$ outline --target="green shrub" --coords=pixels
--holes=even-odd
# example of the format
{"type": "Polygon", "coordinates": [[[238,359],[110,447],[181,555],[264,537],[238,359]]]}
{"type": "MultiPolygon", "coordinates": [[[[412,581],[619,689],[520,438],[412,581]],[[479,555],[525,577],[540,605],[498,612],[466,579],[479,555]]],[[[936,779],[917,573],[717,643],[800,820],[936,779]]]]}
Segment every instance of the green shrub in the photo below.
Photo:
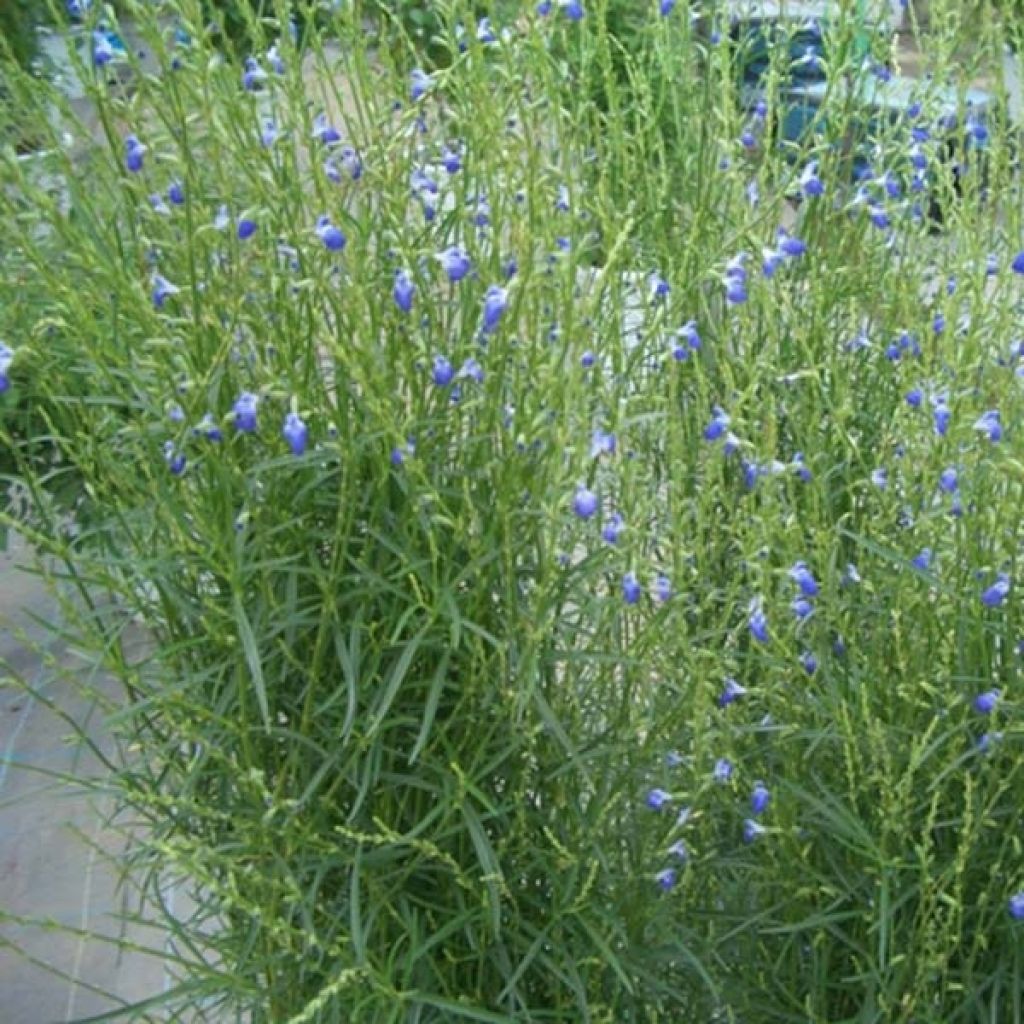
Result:
{"type": "MultiPolygon", "coordinates": [[[[115,742],[96,789],[116,796],[141,913],[170,928],[172,985],[122,1017],[288,1024],[660,1024],[679,1021],[1021,1024],[1019,793],[1024,785],[1017,602],[1022,488],[1020,302],[1020,189],[1003,126],[991,123],[985,181],[958,135],[959,193],[935,143],[927,146],[927,191],[906,180],[909,121],[876,132],[871,180],[852,182],[841,143],[864,118],[838,89],[823,101],[822,132],[785,152],[739,141],[757,117],[738,104],[731,50],[697,41],[681,4],[664,19],[651,4],[625,57],[598,2],[579,20],[527,11],[508,39],[476,40],[469,4],[446,7],[445,68],[425,79],[369,59],[360,12],[341,8],[301,58],[280,24],[267,24],[285,65],[252,92],[200,36],[130,97],[92,83],[103,139],[82,157],[58,152],[71,194],[69,213],[3,163],[28,205],[0,189],[0,225],[20,272],[0,275],[0,308],[14,354],[8,375],[80,489],[72,523],[29,439],[0,418],[0,434],[29,507],[3,517],[34,540],[62,600],[60,635],[123,687],[104,707],[115,742]],[[931,191],[951,210],[939,241],[919,208],[931,191]],[[473,268],[457,281],[441,257],[452,246],[464,247],[473,268]],[[188,916],[164,897],[172,881],[191,898],[188,916]],[[17,299],[29,274],[37,300],[17,299]]],[[[935,41],[936,76],[952,75],[953,36],[935,41]]],[[[939,131],[937,97],[924,94],[918,123],[939,131]]],[[[181,3],[186,25],[201,19],[198,2],[181,3]]],[[[853,77],[852,56],[829,72],[853,77]]]]}

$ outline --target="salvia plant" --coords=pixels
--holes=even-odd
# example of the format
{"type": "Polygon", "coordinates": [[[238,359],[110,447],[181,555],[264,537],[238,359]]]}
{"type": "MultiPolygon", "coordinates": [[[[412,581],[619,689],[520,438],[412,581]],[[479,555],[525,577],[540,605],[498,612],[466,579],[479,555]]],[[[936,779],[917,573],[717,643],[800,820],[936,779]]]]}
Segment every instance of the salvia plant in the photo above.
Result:
{"type": "Polygon", "coordinates": [[[13,115],[55,125],[43,163],[1,156],[0,413],[7,523],[31,542],[62,609],[52,628],[93,666],[64,680],[88,693],[98,673],[119,681],[117,700],[95,694],[111,743],[96,743],[93,723],[68,719],[101,766],[73,782],[114,798],[130,917],[148,922],[174,983],[108,1019],[314,1024],[769,1022],[1000,1024],[1024,1021],[1024,625],[1019,608],[1024,480],[1024,239],[1016,133],[999,109],[966,104],[966,84],[1001,52],[1000,22],[933,0],[924,48],[930,69],[891,117],[868,117],[857,100],[897,78],[883,33],[865,39],[856,4],[837,3],[832,19],[802,27],[823,49],[768,47],[759,99],[740,88],[755,44],[719,4],[559,0],[477,18],[469,3],[429,4],[447,55],[440,68],[367,46],[360,3],[238,5],[251,47],[235,59],[216,50],[205,2],[124,3],[159,70],[144,71],[133,48],[112,80],[105,34],[117,12],[95,3],[78,14],[90,117],[82,122],[41,82],[5,65],[13,115]],[[814,71],[827,85],[804,133],[787,135],[787,83],[814,71]]]}

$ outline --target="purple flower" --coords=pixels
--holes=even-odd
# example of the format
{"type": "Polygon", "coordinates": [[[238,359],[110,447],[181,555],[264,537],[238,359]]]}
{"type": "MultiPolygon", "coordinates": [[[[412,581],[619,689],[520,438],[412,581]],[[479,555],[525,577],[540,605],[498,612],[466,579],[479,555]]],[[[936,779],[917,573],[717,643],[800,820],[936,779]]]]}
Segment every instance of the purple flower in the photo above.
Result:
{"type": "Polygon", "coordinates": [[[997,580],[992,584],[982,593],[981,598],[982,604],[988,607],[995,607],[1001,605],[1009,593],[1010,587],[1010,581],[1008,575],[1003,572],[997,575],[997,580]]]}
{"type": "Polygon", "coordinates": [[[981,714],[990,714],[996,707],[1000,698],[1000,692],[997,688],[978,694],[973,700],[973,706],[974,710],[981,714]]]}
{"type": "Polygon", "coordinates": [[[158,310],[162,309],[167,299],[179,293],[180,289],[158,273],[154,273],[152,279],[152,286],[151,297],[154,308],[158,310]]]}
{"type": "Polygon", "coordinates": [[[791,259],[796,258],[802,255],[806,252],[807,248],[806,244],[800,239],[791,235],[783,229],[780,228],[777,233],[777,240],[778,250],[784,256],[791,259]]]}
{"type": "Polygon", "coordinates": [[[507,289],[492,284],[485,293],[483,315],[483,333],[492,333],[496,328],[502,316],[508,305],[508,294],[507,289]]]}
{"type": "Polygon", "coordinates": [[[432,378],[433,382],[437,387],[442,388],[446,387],[452,382],[455,372],[451,363],[444,355],[436,355],[434,359],[432,373],[432,378]]]}
{"type": "Polygon", "coordinates": [[[144,162],[144,156],[147,151],[147,147],[141,143],[135,135],[128,135],[125,140],[125,159],[124,164],[126,169],[132,173],[137,173],[142,170],[144,162]]]}
{"type": "Polygon", "coordinates": [[[477,359],[469,356],[464,362],[457,375],[459,379],[466,378],[470,379],[479,384],[483,383],[485,375],[483,368],[477,359]]]}
{"type": "Polygon", "coordinates": [[[984,432],[990,442],[998,442],[1003,437],[1003,432],[1000,420],[1000,415],[998,410],[993,409],[985,412],[974,422],[974,429],[984,432]]]}
{"type": "Polygon", "coordinates": [[[591,458],[597,458],[603,455],[615,455],[617,448],[617,442],[615,434],[598,428],[593,432],[590,453],[591,458]]]}
{"type": "Polygon", "coordinates": [[[748,692],[737,680],[731,677],[727,677],[724,682],[722,691],[717,700],[718,707],[723,709],[743,696],[748,692]]]}
{"type": "Polygon", "coordinates": [[[4,343],[0,341],[0,394],[5,393],[10,387],[9,370],[14,358],[14,351],[4,343]]]}
{"type": "Polygon", "coordinates": [[[720,406],[714,406],[711,420],[705,429],[703,435],[704,439],[708,441],[716,441],[725,434],[730,423],[730,418],[720,406]]]}
{"type": "Polygon", "coordinates": [[[340,142],[342,137],[339,131],[333,126],[329,122],[325,113],[319,113],[314,119],[313,126],[312,137],[326,147],[332,146],[340,142]]]}
{"type": "Polygon", "coordinates": [[[1024,920],[1024,889],[1011,896],[1008,901],[1008,909],[1010,916],[1016,920],[1024,920]]]}
{"type": "Polygon", "coordinates": [[[911,560],[911,564],[919,570],[926,571],[930,566],[933,555],[931,548],[925,547],[911,560]]]}
{"type": "Polygon", "coordinates": [[[744,820],[743,834],[744,842],[750,844],[766,832],[766,829],[756,821],[748,818],[744,820]]]}
{"type": "Polygon", "coordinates": [[[820,196],[824,193],[824,186],[822,181],[818,174],[818,165],[817,161],[811,161],[804,169],[800,177],[800,186],[803,194],[806,198],[820,196]]]}
{"type": "Polygon", "coordinates": [[[245,60],[242,78],[242,82],[243,88],[247,91],[256,91],[260,88],[267,77],[267,73],[260,67],[258,62],[255,57],[250,56],[245,60]]]}
{"type": "Polygon", "coordinates": [[[751,603],[749,611],[748,625],[751,634],[759,643],[769,643],[768,623],[762,607],[761,598],[754,598],[751,603]]]}
{"type": "Polygon", "coordinates": [[[624,524],[624,520],[620,513],[616,512],[611,517],[609,521],[602,527],[602,538],[609,544],[613,545],[617,543],[624,524]]]}
{"type": "Polygon", "coordinates": [[[255,432],[257,428],[257,415],[258,399],[256,395],[248,392],[242,392],[233,405],[233,419],[236,430],[247,433],[255,432]]]}
{"type": "Polygon", "coordinates": [[[294,455],[299,456],[305,452],[308,441],[308,429],[306,424],[296,412],[292,411],[286,415],[282,429],[282,435],[294,455]]]}
{"type": "Polygon", "coordinates": [[[756,816],[762,815],[768,807],[771,797],[770,791],[761,780],[755,782],[751,795],[751,801],[752,813],[756,816]]]}
{"type": "Polygon", "coordinates": [[[344,249],[347,241],[346,237],[342,231],[332,223],[327,215],[323,215],[318,218],[315,226],[315,230],[326,249],[332,252],[339,252],[344,249]]]}
{"type": "Polygon", "coordinates": [[[801,666],[808,676],[813,676],[817,670],[818,666],[818,660],[812,652],[806,651],[799,656],[801,666]]]}
{"type": "Polygon", "coordinates": [[[108,64],[113,60],[115,52],[107,33],[102,31],[93,31],[93,40],[92,55],[93,63],[96,68],[102,68],[108,64]]]}
{"type": "Polygon", "coordinates": [[[625,602],[630,605],[635,605],[639,600],[642,594],[642,588],[636,577],[635,573],[631,571],[625,574],[622,581],[622,592],[625,602]]]}
{"type": "Polygon", "coordinates": [[[686,861],[690,855],[684,841],[680,839],[675,841],[666,851],[669,856],[673,856],[682,861],[686,861]]]}
{"type": "Polygon", "coordinates": [[[669,793],[659,788],[654,788],[646,795],[646,805],[651,809],[657,811],[661,811],[671,802],[672,798],[669,793]]]}
{"type": "Polygon", "coordinates": [[[573,511],[578,518],[584,519],[588,519],[592,517],[598,508],[598,496],[581,484],[575,492],[572,503],[573,511]]]}
{"type": "Polygon", "coordinates": [[[455,283],[463,279],[469,272],[471,268],[471,262],[465,250],[457,246],[452,246],[436,255],[436,259],[440,262],[450,282],[455,283]]]}
{"type": "Polygon", "coordinates": [[[820,591],[819,585],[805,562],[797,561],[789,571],[789,576],[798,586],[802,594],[807,597],[816,597],[820,591]]]}
{"type": "Polygon", "coordinates": [[[411,312],[415,291],[415,286],[406,270],[397,270],[395,277],[395,281],[392,294],[396,305],[403,312],[407,314],[411,312]]]}
{"type": "Polygon", "coordinates": [[[410,97],[412,102],[416,102],[432,88],[433,84],[433,80],[432,76],[420,68],[415,68],[410,75],[410,97]]]}
{"type": "Polygon", "coordinates": [[[677,873],[676,869],[669,867],[658,872],[655,877],[658,884],[661,889],[666,892],[670,890],[676,885],[677,879],[677,873]]]}
{"type": "Polygon", "coordinates": [[[731,779],[734,770],[732,762],[725,758],[719,758],[716,762],[713,769],[713,777],[716,782],[723,783],[727,782],[731,779]]]}
{"type": "Polygon", "coordinates": [[[239,219],[237,226],[237,236],[240,241],[244,241],[252,237],[257,232],[257,225],[255,221],[250,218],[243,217],[239,219]]]}

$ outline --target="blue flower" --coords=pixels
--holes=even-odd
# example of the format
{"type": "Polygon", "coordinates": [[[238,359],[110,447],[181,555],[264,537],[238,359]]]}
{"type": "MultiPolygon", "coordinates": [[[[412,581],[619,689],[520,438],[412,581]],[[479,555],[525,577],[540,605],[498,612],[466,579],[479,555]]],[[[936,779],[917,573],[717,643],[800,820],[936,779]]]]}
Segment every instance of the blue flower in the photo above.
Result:
{"type": "Polygon", "coordinates": [[[792,601],[790,607],[796,619],[802,621],[811,615],[813,611],[813,606],[809,600],[803,597],[797,597],[792,601]]]}
{"type": "Polygon", "coordinates": [[[193,433],[213,442],[220,442],[223,438],[223,433],[219,425],[215,422],[211,413],[207,412],[194,429],[193,433]]]}
{"type": "Polygon", "coordinates": [[[689,856],[689,852],[683,840],[679,839],[669,846],[666,852],[669,856],[673,856],[682,861],[686,861],[689,856]]]}
{"type": "Polygon", "coordinates": [[[258,400],[257,396],[249,392],[242,392],[233,405],[233,419],[236,430],[248,433],[256,431],[257,427],[257,414],[258,400]]]}
{"type": "Polygon", "coordinates": [[[595,360],[595,356],[593,352],[587,349],[581,356],[581,366],[585,369],[591,368],[594,364],[595,360]]]}
{"type": "Polygon", "coordinates": [[[730,418],[720,406],[714,406],[711,420],[703,432],[704,439],[712,442],[717,440],[725,434],[730,423],[730,418]]]}
{"type": "Polygon", "coordinates": [[[945,436],[948,431],[951,418],[951,412],[944,398],[939,397],[932,399],[933,405],[933,418],[934,432],[940,436],[945,436]]]}
{"type": "Polygon", "coordinates": [[[407,314],[411,312],[415,291],[415,286],[406,270],[397,270],[395,277],[395,281],[392,294],[396,305],[403,312],[407,314]]]}
{"type": "Polygon", "coordinates": [[[818,174],[818,165],[817,161],[811,161],[804,169],[800,177],[800,184],[801,190],[805,198],[820,196],[824,194],[824,186],[822,180],[818,174]]]}
{"type": "Polygon", "coordinates": [[[598,498],[594,493],[581,484],[577,489],[573,498],[572,507],[576,516],[582,519],[588,519],[592,517],[598,508],[598,498]]]}
{"type": "Polygon", "coordinates": [[[581,0],[561,0],[561,2],[565,16],[570,20],[575,21],[580,21],[584,16],[584,9],[581,0]]]}
{"type": "Polygon", "coordinates": [[[801,666],[808,676],[813,676],[817,670],[818,666],[818,660],[812,652],[806,651],[800,655],[799,659],[801,666]]]}
{"type": "Polygon", "coordinates": [[[340,142],[342,137],[340,133],[334,126],[330,124],[325,113],[320,113],[314,118],[312,136],[316,140],[326,147],[332,146],[340,142]]]}
{"type": "Polygon", "coordinates": [[[785,230],[780,228],[777,233],[777,243],[779,252],[784,256],[791,259],[796,258],[802,255],[806,252],[807,248],[806,244],[800,239],[791,235],[785,230]]]}
{"type": "Polygon", "coordinates": [[[744,842],[749,844],[753,842],[767,831],[764,826],[752,819],[745,819],[744,824],[743,833],[744,842]]]}
{"type": "Polygon", "coordinates": [[[552,0],[541,0],[537,4],[535,9],[537,14],[542,17],[549,15],[552,7],[552,0]]]}
{"type": "Polygon", "coordinates": [[[1014,258],[1011,265],[1013,272],[1020,274],[1024,274],[1024,251],[1020,251],[1014,258]]]}
{"type": "Polygon", "coordinates": [[[441,264],[450,282],[455,283],[465,278],[471,268],[471,262],[468,255],[464,249],[454,245],[437,254],[436,258],[441,264]]]}
{"type": "Polygon", "coordinates": [[[597,458],[602,455],[606,455],[610,456],[615,454],[617,449],[617,442],[616,435],[612,432],[608,432],[598,428],[593,432],[590,451],[590,458],[597,458]]]}
{"type": "Polygon", "coordinates": [[[185,195],[183,186],[180,182],[176,181],[170,184],[167,191],[167,197],[172,204],[179,206],[185,204],[185,195]]]}
{"type": "Polygon", "coordinates": [[[457,375],[461,379],[468,378],[479,384],[483,383],[485,376],[483,368],[477,359],[469,356],[464,362],[457,375]]]}
{"type": "Polygon", "coordinates": [[[430,90],[434,84],[432,76],[420,68],[415,68],[410,75],[410,97],[412,102],[416,102],[430,90]]]}
{"type": "Polygon", "coordinates": [[[724,681],[723,688],[717,700],[718,707],[723,709],[743,696],[748,692],[737,680],[731,677],[727,677],[724,681]]]}
{"type": "Polygon", "coordinates": [[[124,164],[126,169],[132,173],[137,173],[142,170],[144,162],[144,156],[147,151],[147,147],[141,143],[135,135],[128,135],[125,140],[125,159],[124,164]]]}
{"type": "Polygon", "coordinates": [[[646,795],[646,805],[651,809],[657,811],[661,811],[671,802],[672,798],[669,793],[659,788],[654,788],[646,795]]]}
{"type": "Polygon", "coordinates": [[[630,605],[636,604],[642,595],[642,588],[636,577],[635,573],[629,571],[623,576],[622,583],[622,592],[625,602],[630,605]]]}
{"type": "Polygon", "coordinates": [[[164,444],[164,454],[170,473],[175,476],[179,476],[183,474],[186,467],[186,458],[184,453],[177,451],[173,442],[169,440],[164,444]]]}
{"type": "Polygon", "coordinates": [[[917,570],[926,571],[930,566],[933,555],[931,547],[924,547],[919,553],[912,558],[911,563],[917,570]]]}
{"type": "Polygon", "coordinates": [[[326,249],[332,252],[340,252],[345,248],[347,240],[343,232],[331,222],[327,215],[323,215],[318,218],[315,226],[315,230],[326,249]]]}
{"type": "Polygon", "coordinates": [[[93,63],[96,68],[102,68],[111,62],[115,55],[115,50],[106,32],[102,31],[93,31],[92,57],[93,63]]]}
{"type": "Polygon", "coordinates": [[[444,355],[436,355],[433,362],[432,377],[433,382],[437,387],[442,388],[447,387],[453,380],[455,373],[454,369],[450,361],[444,355]]]}
{"type": "Polygon", "coordinates": [[[756,597],[750,604],[748,620],[748,627],[754,639],[761,643],[769,643],[769,635],[767,619],[763,611],[761,599],[756,597]]]}
{"type": "Polygon", "coordinates": [[[727,782],[731,779],[734,770],[733,765],[727,758],[719,758],[715,763],[712,774],[715,781],[721,783],[727,782]]]}
{"type": "Polygon", "coordinates": [[[655,877],[660,888],[664,891],[669,891],[676,885],[677,879],[677,871],[673,868],[669,867],[658,872],[655,877]]]}
{"type": "Polygon", "coordinates": [[[777,249],[764,248],[762,255],[762,272],[764,277],[769,279],[773,278],[778,268],[783,262],[783,255],[781,251],[777,249]]]}
{"type": "Polygon", "coordinates": [[[1024,889],[1011,896],[1008,901],[1008,909],[1010,916],[1016,920],[1024,920],[1024,889]]]}
{"type": "Polygon", "coordinates": [[[761,780],[755,782],[751,795],[751,801],[752,813],[756,816],[762,815],[768,807],[771,797],[770,791],[761,780]]]}
{"type": "Polygon", "coordinates": [[[873,470],[871,474],[871,483],[880,490],[886,490],[888,485],[888,471],[884,467],[880,467],[873,470]]]}
{"type": "Polygon", "coordinates": [[[245,59],[242,80],[243,88],[247,91],[256,91],[261,88],[262,84],[267,79],[267,74],[259,65],[258,61],[254,57],[250,56],[245,59]]]}
{"type": "Polygon", "coordinates": [[[662,603],[667,602],[672,596],[673,592],[671,582],[667,576],[663,574],[659,574],[656,578],[654,584],[654,596],[656,600],[662,603]]]}
{"type": "Polygon", "coordinates": [[[981,714],[989,714],[995,710],[1000,698],[1000,692],[997,688],[978,694],[973,700],[972,705],[975,711],[981,714]]]}
{"type": "Polygon", "coordinates": [[[9,371],[14,359],[14,351],[4,343],[0,341],[0,395],[10,389],[9,371]]]}
{"type": "Polygon", "coordinates": [[[158,273],[154,273],[152,279],[152,287],[151,296],[153,305],[156,310],[162,309],[167,299],[179,293],[180,289],[158,273]]]}
{"type": "Polygon", "coordinates": [[[250,218],[243,217],[239,219],[237,226],[237,236],[239,240],[244,241],[252,237],[257,232],[257,225],[255,221],[250,218]]]}
{"type": "Polygon", "coordinates": [[[957,470],[953,467],[948,467],[940,473],[939,484],[940,490],[946,493],[954,493],[958,488],[958,475],[957,470]]]}
{"type": "Polygon", "coordinates": [[[905,400],[910,407],[915,408],[919,408],[922,403],[923,397],[922,389],[915,387],[908,391],[905,396],[905,400]]]}
{"type": "Polygon", "coordinates": [[[492,284],[487,290],[484,297],[483,320],[483,333],[492,333],[496,328],[502,316],[508,305],[508,294],[507,289],[492,284]]]}
{"type": "Polygon", "coordinates": [[[981,598],[982,604],[988,607],[995,607],[1001,605],[1009,593],[1010,587],[1010,581],[1008,575],[1004,573],[1000,573],[997,577],[996,581],[992,584],[982,593],[981,598]]]}
{"type": "Polygon", "coordinates": [[[807,466],[802,452],[796,452],[792,458],[791,467],[802,482],[809,482],[813,477],[811,470],[807,466]]]}
{"type": "Polygon", "coordinates": [[[659,10],[661,17],[666,17],[671,14],[676,4],[676,0],[660,0],[659,10]]]}
{"type": "Polygon", "coordinates": [[[611,516],[609,521],[602,527],[602,538],[608,543],[613,545],[617,543],[621,532],[624,526],[624,521],[622,516],[617,512],[611,516]]]}
{"type": "Polygon", "coordinates": [[[998,410],[993,409],[985,412],[975,421],[974,428],[986,434],[989,441],[993,442],[997,442],[1002,439],[1003,432],[1000,420],[1000,415],[998,410]]]}
{"type": "Polygon", "coordinates": [[[789,576],[798,586],[802,594],[807,597],[814,597],[819,594],[820,588],[812,573],[804,561],[796,561],[789,571],[789,576]]]}
{"type": "Polygon", "coordinates": [[[306,424],[296,412],[292,411],[286,414],[282,429],[282,435],[294,455],[299,456],[305,452],[308,441],[308,429],[306,424]]]}

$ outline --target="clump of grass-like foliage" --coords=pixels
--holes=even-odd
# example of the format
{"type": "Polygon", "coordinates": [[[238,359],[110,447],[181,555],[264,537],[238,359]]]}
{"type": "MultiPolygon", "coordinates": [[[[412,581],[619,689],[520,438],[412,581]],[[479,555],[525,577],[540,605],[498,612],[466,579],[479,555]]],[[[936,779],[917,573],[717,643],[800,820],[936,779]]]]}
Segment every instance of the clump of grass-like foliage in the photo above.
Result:
{"type": "MultiPolygon", "coordinates": [[[[125,88],[91,75],[97,130],[29,165],[8,151],[0,163],[0,431],[8,477],[24,500],[6,518],[34,543],[63,602],[62,632],[123,684],[123,700],[105,708],[120,755],[90,784],[116,794],[141,915],[171,929],[176,984],[126,1018],[262,1022],[884,1022],[963,1024],[1024,1019],[1024,853],[1021,849],[1020,505],[1024,489],[1019,178],[1012,130],[963,107],[954,126],[928,84],[893,123],[870,126],[850,96],[885,72],[858,50],[848,4],[825,30],[831,83],[813,130],[797,145],[778,138],[791,55],[773,50],[764,109],[744,107],[737,82],[742,47],[715,9],[629,4],[629,48],[613,30],[624,3],[555,4],[479,28],[462,2],[438,4],[443,71],[407,73],[365,47],[359,4],[306,4],[301,36],[287,32],[290,3],[246,24],[254,55],[241,66],[214,52],[199,0],[129,5],[162,70],[125,88]],[[161,896],[171,881],[187,890],[194,911],[176,916],[161,896]]],[[[934,80],[949,81],[969,27],[935,0],[934,80]]],[[[48,124],[46,85],[4,66],[20,114],[48,124]]],[[[1000,43],[994,28],[973,51],[984,62],[1000,43]]]]}

